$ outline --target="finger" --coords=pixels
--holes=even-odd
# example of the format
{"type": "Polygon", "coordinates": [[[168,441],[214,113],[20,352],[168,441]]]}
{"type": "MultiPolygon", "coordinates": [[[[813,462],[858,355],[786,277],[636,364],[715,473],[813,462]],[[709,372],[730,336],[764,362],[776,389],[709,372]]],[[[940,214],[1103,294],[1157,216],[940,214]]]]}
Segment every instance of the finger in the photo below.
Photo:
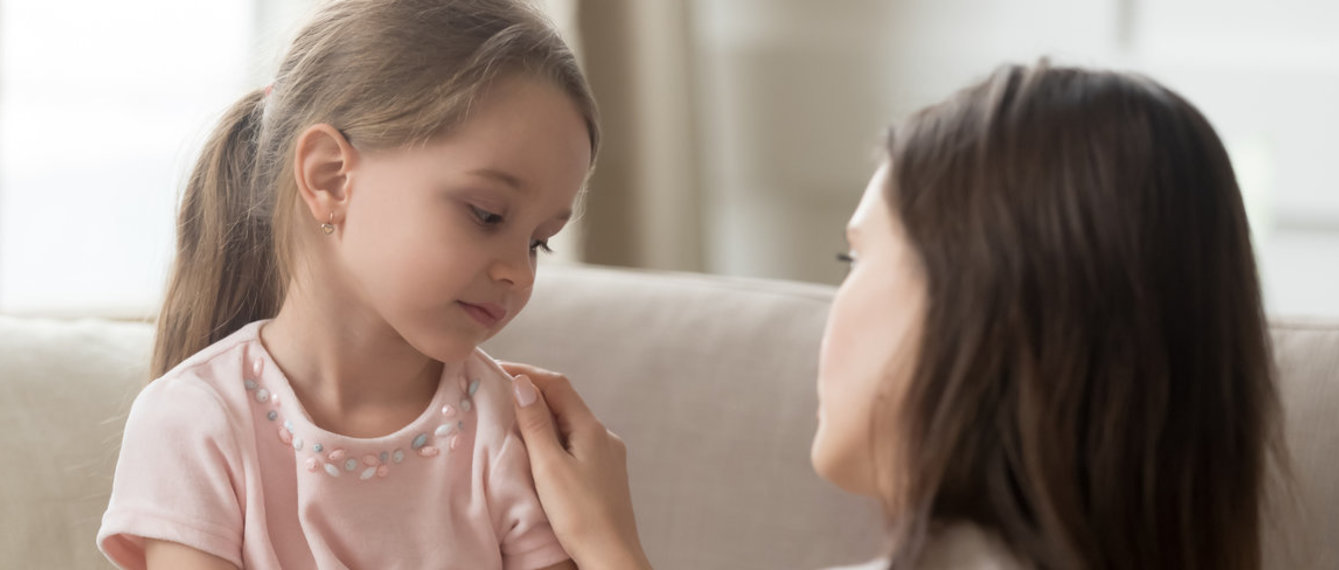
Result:
{"type": "Polygon", "coordinates": [[[565,436],[577,433],[603,428],[598,419],[565,376],[559,375],[547,375],[532,378],[534,385],[538,388],[555,419],[561,433],[565,436]]]}
{"type": "Polygon", "coordinates": [[[561,432],[564,436],[571,433],[573,429],[590,426],[599,422],[581,397],[571,385],[570,381],[562,374],[526,364],[501,361],[498,363],[512,376],[527,375],[542,394],[558,424],[561,432]]]}
{"type": "Polygon", "coordinates": [[[511,363],[505,360],[498,360],[498,365],[501,365],[502,369],[512,376],[519,376],[524,375],[528,376],[532,379],[537,376],[562,376],[557,373],[544,368],[536,367],[537,365],[521,363],[511,363]]]}
{"type": "Polygon", "coordinates": [[[556,425],[543,396],[526,375],[518,375],[513,382],[513,388],[518,427],[533,464],[538,464],[541,458],[549,459],[558,453],[566,453],[556,425]]]}

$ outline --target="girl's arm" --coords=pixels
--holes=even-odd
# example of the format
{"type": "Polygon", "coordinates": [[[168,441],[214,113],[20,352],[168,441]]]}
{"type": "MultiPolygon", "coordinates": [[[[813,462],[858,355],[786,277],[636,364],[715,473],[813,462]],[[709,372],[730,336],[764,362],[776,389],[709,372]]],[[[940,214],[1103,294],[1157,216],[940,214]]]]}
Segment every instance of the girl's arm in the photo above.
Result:
{"type": "Polygon", "coordinates": [[[145,551],[146,569],[151,570],[165,569],[170,570],[238,570],[235,566],[223,559],[175,542],[145,539],[145,551]]]}
{"type": "Polygon", "coordinates": [[[601,424],[564,376],[528,365],[504,363],[502,368],[517,377],[514,383],[519,429],[526,444],[538,496],[556,536],[578,567],[584,570],[622,569],[652,569],[638,537],[630,494],[626,465],[626,449],[621,439],[601,424]]]}

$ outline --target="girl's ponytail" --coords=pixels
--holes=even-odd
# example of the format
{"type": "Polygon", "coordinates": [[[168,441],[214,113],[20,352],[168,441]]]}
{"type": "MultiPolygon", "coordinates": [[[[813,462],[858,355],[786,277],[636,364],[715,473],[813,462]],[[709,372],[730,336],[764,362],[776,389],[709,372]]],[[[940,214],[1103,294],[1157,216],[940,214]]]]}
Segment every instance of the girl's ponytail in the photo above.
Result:
{"type": "Polygon", "coordinates": [[[255,166],[266,92],[257,89],[232,106],[212,133],[190,177],[180,204],[176,253],[165,298],[158,320],[151,372],[153,379],[163,375],[189,356],[255,320],[275,316],[282,294],[267,200],[257,195],[255,166]]]}
{"type": "Polygon", "coordinates": [[[287,286],[306,278],[295,273],[313,239],[323,239],[301,201],[293,175],[297,138],[314,124],[329,124],[367,151],[424,143],[450,132],[464,120],[474,102],[500,76],[517,73],[549,82],[567,92],[586,120],[593,156],[598,148],[599,133],[594,100],[571,51],[529,0],[345,0],[327,3],[295,37],[273,80],[273,90],[255,90],[229,109],[210,138],[191,175],[180,206],[177,251],[163,307],[160,312],[151,371],[156,379],[194,354],[252,321],[277,316],[287,286]]]}

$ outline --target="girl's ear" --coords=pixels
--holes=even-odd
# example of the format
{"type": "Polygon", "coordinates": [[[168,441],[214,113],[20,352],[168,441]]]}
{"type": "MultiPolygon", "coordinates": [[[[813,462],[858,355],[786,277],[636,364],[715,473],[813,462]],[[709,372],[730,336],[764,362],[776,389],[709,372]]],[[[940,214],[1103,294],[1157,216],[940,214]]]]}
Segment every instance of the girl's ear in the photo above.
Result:
{"type": "Polygon", "coordinates": [[[330,125],[322,123],[311,126],[300,134],[295,146],[294,175],[298,191],[314,220],[317,224],[338,223],[350,198],[350,173],[357,159],[357,151],[348,141],[341,132],[330,125]]]}

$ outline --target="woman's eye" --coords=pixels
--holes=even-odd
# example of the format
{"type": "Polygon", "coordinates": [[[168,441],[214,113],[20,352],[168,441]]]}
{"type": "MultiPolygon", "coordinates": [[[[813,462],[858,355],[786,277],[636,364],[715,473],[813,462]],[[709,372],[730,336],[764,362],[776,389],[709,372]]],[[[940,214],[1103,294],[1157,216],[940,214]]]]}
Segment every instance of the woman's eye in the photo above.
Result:
{"type": "Polygon", "coordinates": [[[530,250],[533,255],[540,251],[547,253],[553,253],[553,250],[549,246],[547,241],[543,240],[535,240],[531,243],[530,250]]]}
{"type": "Polygon", "coordinates": [[[500,224],[503,220],[502,216],[482,209],[472,205],[469,207],[474,216],[478,219],[479,222],[485,225],[495,225],[500,224]]]}

